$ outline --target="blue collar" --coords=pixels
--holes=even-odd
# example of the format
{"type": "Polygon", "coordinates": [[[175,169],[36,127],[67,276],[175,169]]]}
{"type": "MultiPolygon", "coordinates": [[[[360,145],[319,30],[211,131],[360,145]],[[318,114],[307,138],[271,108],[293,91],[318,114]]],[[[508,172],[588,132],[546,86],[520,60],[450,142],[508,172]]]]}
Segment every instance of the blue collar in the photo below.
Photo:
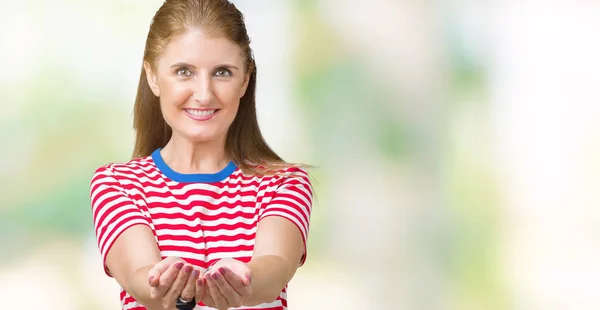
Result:
{"type": "Polygon", "coordinates": [[[232,160],[225,168],[218,172],[213,174],[185,174],[179,173],[171,169],[164,161],[160,153],[161,148],[157,148],[151,155],[152,158],[157,167],[165,176],[174,181],[179,182],[185,183],[202,182],[207,183],[216,182],[220,182],[224,180],[230,176],[237,168],[237,167],[232,160]]]}

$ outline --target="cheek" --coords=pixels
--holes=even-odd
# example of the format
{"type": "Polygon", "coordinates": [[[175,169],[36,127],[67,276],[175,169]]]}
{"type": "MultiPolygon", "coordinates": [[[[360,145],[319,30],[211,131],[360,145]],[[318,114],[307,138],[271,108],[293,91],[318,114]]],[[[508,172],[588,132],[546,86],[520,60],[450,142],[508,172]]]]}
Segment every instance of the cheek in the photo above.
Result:
{"type": "Polygon", "coordinates": [[[227,83],[225,84],[217,85],[215,88],[215,95],[222,105],[229,110],[233,112],[237,109],[240,99],[239,95],[240,91],[239,87],[233,83],[227,83]]]}
{"type": "Polygon", "coordinates": [[[165,106],[177,106],[185,103],[192,94],[192,90],[184,83],[178,82],[166,81],[161,84],[161,100],[165,106]]]}

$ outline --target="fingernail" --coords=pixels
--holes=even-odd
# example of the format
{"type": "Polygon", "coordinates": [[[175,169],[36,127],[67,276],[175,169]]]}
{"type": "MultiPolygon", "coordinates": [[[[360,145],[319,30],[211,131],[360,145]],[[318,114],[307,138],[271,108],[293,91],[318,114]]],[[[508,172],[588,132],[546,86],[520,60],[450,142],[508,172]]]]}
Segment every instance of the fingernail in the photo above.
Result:
{"type": "Polygon", "coordinates": [[[199,275],[199,271],[197,270],[193,270],[192,275],[191,273],[192,277],[197,277],[199,275]]]}
{"type": "Polygon", "coordinates": [[[177,270],[181,270],[183,268],[184,264],[183,262],[177,262],[176,264],[175,262],[175,267],[177,270]]]}
{"type": "Polygon", "coordinates": [[[150,282],[154,280],[152,279],[156,278],[154,276],[150,276],[149,279],[150,282]]]}
{"type": "Polygon", "coordinates": [[[186,265],[184,269],[183,268],[184,273],[188,273],[192,272],[193,268],[192,266],[188,265],[186,265]]]}
{"type": "Polygon", "coordinates": [[[213,273],[212,275],[212,279],[216,280],[219,279],[219,273],[213,273]]]}
{"type": "Polygon", "coordinates": [[[220,267],[218,271],[222,274],[225,274],[226,272],[226,268],[222,267],[221,268],[220,267]]]}
{"type": "Polygon", "coordinates": [[[197,281],[197,285],[200,286],[204,285],[203,284],[203,279],[198,279],[197,281]]]}

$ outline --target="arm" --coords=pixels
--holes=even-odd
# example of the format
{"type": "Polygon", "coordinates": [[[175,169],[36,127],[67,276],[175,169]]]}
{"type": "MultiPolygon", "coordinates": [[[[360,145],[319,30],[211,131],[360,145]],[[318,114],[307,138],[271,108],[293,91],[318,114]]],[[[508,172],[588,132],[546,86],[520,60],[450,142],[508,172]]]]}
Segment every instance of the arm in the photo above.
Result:
{"type": "MultiPolygon", "coordinates": [[[[297,268],[302,265],[306,257],[306,245],[312,201],[312,191],[307,174],[303,171],[296,170],[293,177],[285,178],[268,204],[263,205],[258,222],[252,259],[247,265],[234,259],[223,259],[216,263],[206,275],[207,286],[202,300],[209,306],[221,309],[226,309],[242,305],[249,306],[272,302],[276,299],[293,276],[297,268]]],[[[197,286],[196,291],[202,291],[197,286]]]]}
{"type": "Polygon", "coordinates": [[[247,264],[235,259],[222,259],[212,266],[206,276],[206,287],[196,286],[196,300],[201,300],[208,306],[219,309],[227,309],[244,305],[249,306],[272,302],[277,298],[284,287],[290,281],[301,261],[304,251],[302,238],[298,228],[291,221],[278,216],[273,216],[262,219],[257,230],[253,259],[247,264]]]}
{"type": "Polygon", "coordinates": [[[252,294],[243,300],[246,305],[255,305],[267,302],[271,302],[277,298],[282,290],[292,278],[298,267],[304,252],[304,243],[299,229],[290,221],[284,218],[276,216],[270,216],[263,219],[259,224],[257,229],[254,253],[252,258],[248,265],[252,272],[252,294]]]}
{"type": "Polygon", "coordinates": [[[161,261],[161,256],[151,231],[146,225],[136,225],[123,232],[115,241],[113,245],[107,254],[106,261],[106,265],[112,275],[125,291],[126,291],[140,303],[144,305],[150,310],[159,309],[163,309],[160,303],[152,299],[150,295],[150,286],[148,278],[148,273],[150,269],[161,261]]]}
{"type": "Polygon", "coordinates": [[[294,275],[298,267],[302,265],[306,257],[306,242],[308,234],[312,202],[312,187],[307,173],[303,170],[296,168],[292,168],[286,172],[291,174],[284,179],[269,204],[265,206],[260,218],[257,228],[253,256],[248,265],[252,272],[252,294],[244,302],[252,305],[275,300],[294,275]]]}
{"type": "Polygon", "coordinates": [[[161,256],[153,234],[149,226],[149,222],[125,191],[108,166],[97,169],[91,183],[91,198],[94,223],[99,248],[104,260],[106,273],[114,277],[124,290],[149,309],[163,309],[165,292],[174,293],[170,285],[179,287],[185,275],[179,272],[180,268],[171,267],[168,263],[174,260],[160,264],[161,256]],[[159,279],[154,279],[155,287],[150,287],[148,272],[153,267],[163,274],[159,276],[161,285],[158,285],[159,279]]]}

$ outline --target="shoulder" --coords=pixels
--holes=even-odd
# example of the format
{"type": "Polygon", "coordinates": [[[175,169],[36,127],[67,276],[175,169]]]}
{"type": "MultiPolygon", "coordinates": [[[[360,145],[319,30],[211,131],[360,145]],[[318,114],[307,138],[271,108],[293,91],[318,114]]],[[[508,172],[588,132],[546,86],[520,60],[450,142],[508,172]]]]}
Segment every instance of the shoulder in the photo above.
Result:
{"type": "Polygon", "coordinates": [[[304,168],[300,166],[296,165],[291,165],[291,166],[278,170],[277,175],[279,175],[284,183],[285,182],[293,181],[293,180],[305,182],[310,185],[310,177],[308,171],[304,168]]]}
{"type": "Polygon", "coordinates": [[[94,175],[99,174],[108,174],[125,173],[129,172],[134,173],[141,171],[147,171],[154,166],[152,159],[148,156],[149,157],[137,158],[133,159],[126,162],[115,162],[109,163],[99,167],[95,170],[94,175]]]}
{"type": "Polygon", "coordinates": [[[264,165],[251,165],[248,170],[244,169],[239,169],[236,171],[240,177],[258,179],[262,183],[266,182],[271,184],[280,183],[295,179],[302,179],[309,183],[310,183],[310,177],[307,169],[300,165],[290,164],[281,164],[264,165]]]}
{"type": "Polygon", "coordinates": [[[312,196],[312,188],[311,179],[307,169],[301,166],[297,165],[290,165],[276,171],[273,177],[274,183],[279,191],[284,190],[291,190],[304,192],[308,196],[312,196]]]}
{"type": "Polygon", "coordinates": [[[125,177],[130,176],[135,178],[135,177],[145,173],[152,169],[153,163],[150,157],[145,157],[141,158],[137,158],[130,160],[126,162],[112,162],[96,168],[92,176],[92,183],[102,180],[109,179],[116,180],[123,176],[125,177]]]}

